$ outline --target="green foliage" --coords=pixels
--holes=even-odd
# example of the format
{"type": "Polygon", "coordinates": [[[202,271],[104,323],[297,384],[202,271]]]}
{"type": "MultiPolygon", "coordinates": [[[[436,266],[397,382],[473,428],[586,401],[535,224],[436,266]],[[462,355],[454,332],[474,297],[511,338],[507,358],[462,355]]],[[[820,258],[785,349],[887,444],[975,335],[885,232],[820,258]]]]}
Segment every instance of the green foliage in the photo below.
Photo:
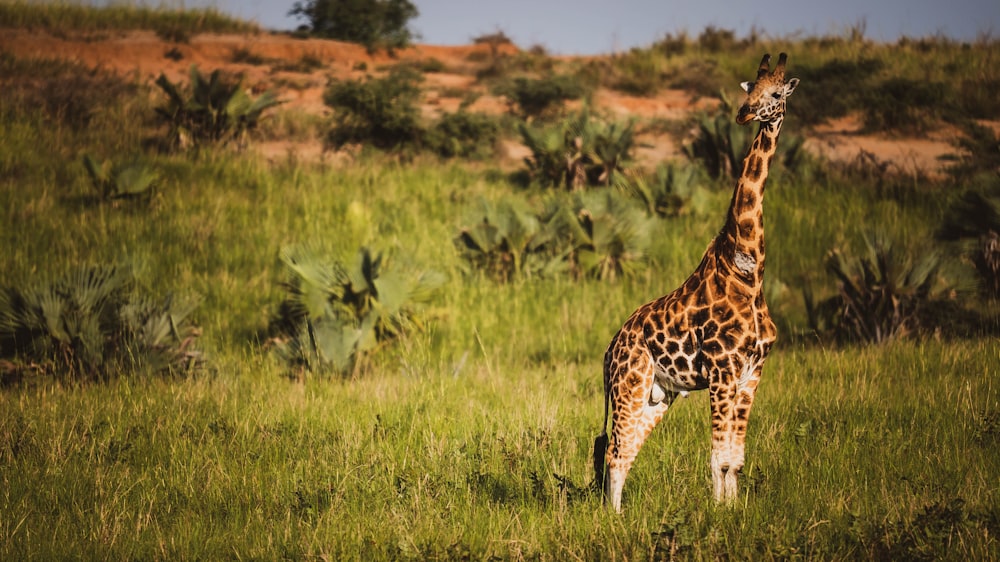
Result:
{"type": "Polygon", "coordinates": [[[585,109],[556,124],[542,128],[521,124],[519,130],[523,142],[533,155],[524,160],[530,176],[545,187],[564,187],[568,190],[577,191],[588,185],[609,185],[617,183],[630,165],[635,141],[632,123],[605,123],[591,119],[589,110],[585,109]]]}
{"type": "Polygon", "coordinates": [[[350,265],[320,258],[302,248],[286,247],[281,252],[280,258],[290,277],[285,284],[286,296],[272,325],[279,354],[294,368],[320,373],[330,370],[342,374],[354,372],[365,355],[384,342],[397,338],[409,331],[422,328],[425,322],[418,312],[419,306],[428,303],[446,279],[433,269],[411,274],[399,267],[393,267],[383,262],[383,256],[361,247],[350,265]]]}
{"type": "Polygon", "coordinates": [[[220,70],[215,70],[207,80],[193,64],[190,70],[189,92],[183,91],[161,73],[156,83],[168,97],[166,103],[156,108],[157,115],[169,126],[168,140],[172,146],[185,149],[209,143],[245,142],[248,132],[256,128],[264,111],[281,103],[270,90],[253,100],[244,88],[241,79],[233,80],[226,79],[220,70]]]}
{"type": "Polygon", "coordinates": [[[632,277],[641,270],[650,244],[653,225],[647,214],[630,200],[610,190],[584,192],[575,195],[572,204],[573,216],[565,214],[568,207],[561,206],[549,211],[561,232],[569,233],[573,251],[570,256],[573,271],[576,275],[611,280],[621,277],[632,277]]]}
{"type": "Polygon", "coordinates": [[[920,134],[929,131],[946,114],[949,107],[945,107],[947,91],[943,84],[924,80],[895,77],[887,80],[868,92],[863,107],[864,128],[869,131],[892,131],[910,134],[920,134]]]}
{"type": "Polygon", "coordinates": [[[425,143],[428,149],[445,158],[481,159],[492,156],[500,139],[501,129],[500,123],[493,117],[483,114],[460,110],[453,113],[445,113],[425,132],[425,143]]]}
{"type": "Polygon", "coordinates": [[[943,221],[936,234],[939,239],[947,241],[957,241],[964,247],[963,251],[969,258],[982,280],[982,289],[985,294],[994,298],[1000,298],[1000,183],[994,183],[992,190],[983,192],[972,189],[966,190],[947,207],[943,221]]]}
{"type": "Polygon", "coordinates": [[[42,283],[23,289],[8,287],[0,289],[0,356],[13,362],[23,371],[38,371],[80,380],[111,378],[117,374],[158,373],[184,373],[200,365],[202,355],[191,346],[200,333],[189,321],[197,301],[169,296],[162,300],[155,300],[139,293],[128,270],[113,266],[84,268],[55,283],[42,283]]]}
{"type": "Polygon", "coordinates": [[[173,9],[168,6],[151,7],[141,3],[115,2],[105,6],[94,6],[82,3],[58,1],[37,2],[20,0],[6,0],[0,3],[0,27],[9,28],[45,29],[52,32],[148,29],[156,31],[161,37],[176,37],[178,33],[183,33],[184,37],[202,33],[252,33],[261,31],[255,23],[238,20],[213,8],[173,9]]]}
{"type": "Polygon", "coordinates": [[[623,191],[638,199],[646,208],[650,215],[662,217],[675,217],[704,210],[706,203],[707,186],[703,168],[696,166],[684,166],[674,163],[659,166],[650,179],[644,175],[636,175],[628,181],[618,184],[623,191]]]}
{"type": "Polygon", "coordinates": [[[497,95],[505,96],[512,108],[517,108],[517,113],[525,119],[545,117],[557,112],[565,101],[579,99],[587,93],[585,89],[578,79],[570,75],[553,75],[543,78],[516,77],[498,84],[492,91],[497,95]]]}
{"type": "Polygon", "coordinates": [[[570,249],[556,247],[554,238],[549,226],[520,199],[510,199],[495,203],[481,201],[475,210],[468,213],[465,222],[468,226],[463,227],[454,241],[457,250],[467,265],[466,272],[479,271],[500,282],[537,277],[550,277],[567,269],[566,259],[570,249]]]}
{"type": "Polygon", "coordinates": [[[26,112],[40,111],[54,123],[66,125],[76,130],[84,130],[103,112],[120,105],[137,94],[138,89],[136,85],[111,72],[57,59],[33,58],[19,58],[9,53],[0,52],[0,84],[4,89],[5,102],[8,108],[26,112]]]}
{"type": "Polygon", "coordinates": [[[690,161],[700,163],[712,179],[726,178],[737,179],[742,171],[742,162],[751,138],[754,133],[753,128],[737,125],[731,114],[731,105],[724,96],[721,110],[712,117],[702,116],[697,123],[697,131],[693,139],[683,146],[684,153],[690,161]]]}
{"type": "Polygon", "coordinates": [[[806,295],[812,328],[818,332],[831,331],[838,339],[878,344],[915,335],[930,327],[927,313],[933,300],[938,298],[948,290],[940,287],[938,272],[941,266],[941,256],[934,252],[926,252],[914,259],[899,252],[883,233],[865,239],[867,252],[859,258],[846,257],[840,250],[833,250],[827,259],[826,270],[836,278],[839,293],[816,306],[808,289],[806,295]]]}
{"type": "Polygon", "coordinates": [[[338,81],[330,85],[324,94],[324,103],[335,111],[335,123],[327,138],[333,147],[339,148],[348,143],[370,143],[380,149],[398,149],[419,143],[423,132],[419,118],[419,110],[416,104],[421,94],[418,84],[424,79],[411,69],[396,67],[384,78],[368,78],[363,81],[338,81]]]}
{"type": "Polygon", "coordinates": [[[300,19],[305,18],[312,34],[322,37],[358,43],[370,49],[383,48],[391,49],[407,47],[411,42],[414,36],[408,28],[408,22],[419,15],[417,7],[408,0],[307,0],[303,2],[297,0],[288,14],[300,19]]]}
{"type": "Polygon", "coordinates": [[[859,57],[854,59],[834,58],[818,65],[802,62],[796,64],[794,72],[801,80],[796,90],[795,103],[789,104],[788,113],[804,125],[818,125],[830,119],[846,116],[850,111],[864,107],[865,101],[880,94],[874,77],[886,66],[881,58],[867,57],[859,57]]]}
{"type": "Polygon", "coordinates": [[[619,277],[631,277],[641,269],[650,241],[653,223],[643,210],[624,197],[611,190],[580,193],[570,199],[559,197],[551,199],[543,210],[534,213],[521,201],[507,201],[497,204],[483,203],[466,221],[470,226],[463,227],[454,241],[460,254],[469,266],[467,271],[482,271],[500,282],[535,277],[552,277],[557,274],[568,273],[577,278],[586,277],[613,280],[619,277]]]}
{"type": "Polygon", "coordinates": [[[83,162],[93,185],[101,201],[107,201],[119,199],[149,199],[154,194],[156,183],[159,178],[158,173],[148,165],[138,161],[134,161],[124,164],[115,164],[110,159],[98,164],[90,154],[84,154],[83,162]]]}

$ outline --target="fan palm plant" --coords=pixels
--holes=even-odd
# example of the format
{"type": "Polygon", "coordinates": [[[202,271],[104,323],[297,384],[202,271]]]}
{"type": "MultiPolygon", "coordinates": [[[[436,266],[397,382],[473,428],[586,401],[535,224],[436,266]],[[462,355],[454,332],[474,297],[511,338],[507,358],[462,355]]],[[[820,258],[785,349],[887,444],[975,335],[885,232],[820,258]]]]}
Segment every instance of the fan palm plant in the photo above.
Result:
{"type": "Polygon", "coordinates": [[[564,269],[566,252],[561,252],[553,244],[553,237],[545,224],[520,201],[507,200],[499,203],[481,202],[479,208],[469,214],[468,222],[470,226],[463,227],[455,240],[456,248],[472,270],[484,271],[491,277],[503,282],[519,277],[548,276],[564,269]]]}
{"type": "Polygon", "coordinates": [[[76,378],[107,378],[117,373],[184,371],[202,364],[201,354],[192,347],[200,332],[190,322],[190,316],[197,304],[197,300],[168,297],[160,302],[137,293],[130,271],[124,268],[109,266],[85,268],[55,283],[42,284],[25,290],[6,288],[0,290],[0,350],[3,356],[23,366],[76,378]]]}
{"type": "Polygon", "coordinates": [[[150,166],[137,161],[118,165],[106,160],[99,164],[93,157],[88,154],[83,156],[83,162],[94,187],[102,201],[143,198],[147,199],[152,196],[159,176],[150,166]]]}
{"type": "Polygon", "coordinates": [[[279,336],[275,339],[280,354],[294,366],[318,372],[329,367],[340,373],[348,373],[358,365],[358,359],[381,343],[399,336],[408,330],[423,327],[423,321],[416,308],[430,300],[446,279],[442,274],[428,269],[412,276],[400,269],[387,266],[380,254],[361,247],[350,266],[334,260],[325,260],[300,247],[285,247],[279,256],[289,274],[289,280],[284,284],[287,294],[271,327],[279,336]]]}
{"type": "Polygon", "coordinates": [[[604,279],[614,279],[620,276],[632,276],[641,269],[651,238],[653,222],[645,212],[631,201],[614,191],[594,191],[576,195],[569,205],[558,203],[551,206],[547,212],[548,222],[571,241],[572,247],[571,262],[576,274],[604,279]]]}
{"type": "Polygon", "coordinates": [[[243,86],[242,79],[232,81],[225,79],[220,71],[215,69],[207,80],[193,64],[189,73],[190,78],[189,93],[184,92],[161,73],[156,82],[167,96],[166,104],[156,108],[157,113],[170,127],[169,139],[172,145],[184,149],[206,142],[214,143],[235,141],[239,143],[244,142],[248,131],[256,127],[264,111],[281,103],[271,91],[266,92],[255,99],[251,97],[243,86]]]}
{"type": "MultiPolygon", "coordinates": [[[[874,343],[881,343],[913,334],[924,327],[924,311],[937,294],[936,287],[941,260],[941,256],[933,252],[922,254],[916,261],[900,253],[884,235],[866,236],[866,253],[862,257],[852,259],[835,250],[830,253],[827,262],[827,269],[837,280],[838,294],[818,306],[808,306],[812,311],[825,311],[832,316],[829,322],[835,334],[842,339],[874,343]]],[[[821,320],[811,319],[813,327],[820,325],[821,320]]]]}

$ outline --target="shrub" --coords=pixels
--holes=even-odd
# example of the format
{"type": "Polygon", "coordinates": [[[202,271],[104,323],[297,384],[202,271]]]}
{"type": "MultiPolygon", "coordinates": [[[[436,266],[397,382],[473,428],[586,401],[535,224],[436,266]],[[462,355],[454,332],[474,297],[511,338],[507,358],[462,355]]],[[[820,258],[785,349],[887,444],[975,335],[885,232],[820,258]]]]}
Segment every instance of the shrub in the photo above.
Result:
{"type": "Polygon", "coordinates": [[[52,59],[19,58],[7,53],[0,53],[0,85],[4,90],[4,103],[28,111],[40,109],[49,119],[78,130],[87,128],[95,116],[102,111],[120,104],[137,93],[137,86],[108,71],[87,68],[81,64],[52,59]]]}
{"type": "Polygon", "coordinates": [[[957,137],[953,144],[961,151],[956,155],[948,155],[953,162],[947,170],[958,179],[966,179],[981,174],[985,174],[995,178],[1000,172],[1000,136],[990,128],[972,121],[967,121],[962,124],[963,134],[957,137]]]}
{"type": "Polygon", "coordinates": [[[505,282],[517,278],[546,277],[568,272],[577,277],[591,277],[607,279],[633,275],[639,268],[649,244],[652,223],[642,210],[612,190],[578,194],[571,199],[563,197],[552,199],[541,213],[531,212],[522,202],[485,203],[469,217],[471,225],[463,228],[455,239],[456,247],[470,267],[467,271],[482,271],[498,281],[505,282]]]}
{"type": "Polygon", "coordinates": [[[752,127],[738,126],[731,116],[731,106],[724,97],[720,111],[714,117],[702,116],[697,123],[697,131],[694,138],[683,146],[683,151],[689,160],[700,163],[712,179],[727,178],[737,179],[742,171],[742,163],[746,149],[753,133],[752,127]]]}
{"type": "Polygon", "coordinates": [[[496,119],[484,114],[460,110],[456,113],[444,113],[427,132],[425,137],[427,148],[445,158],[485,158],[493,155],[501,132],[500,125],[496,119]]]}
{"type": "Polygon", "coordinates": [[[911,134],[919,134],[927,131],[944,115],[946,94],[944,85],[940,83],[899,77],[895,77],[870,90],[863,106],[864,124],[866,131],[895,131],[911,134]]]}
{"type": "Polygon", "coordinates": [[[432,270],[409,273],[384,261],[382,255],[365,248],[360,248],[350,266],[335,260],[325,259],[301,248],[287,247],[281,251],[280,258],[290,276],[284,285],[287,294],[270,326],[279,354],[296,370],[322,373],[330,370],[342,374],[356,372],[361,360],[379,345],[423,325],[423,319],[418,313],[419,306],[429,301],[446,279],[442,274],[432,270]]]}
{"type": "Polygon", "coordinates": [[[177,298],[171,295],[159,300],[140,294],[129,271],[121,267],[105,266],[85,268],[55,283],[43,283],[23,289],[9,287],[0,289],[0,354],[26,372],[31,370],[65,376],[72,379],[106,379],[118,374],[189,372],[202,364],[202,355],[192,345],[200,333],[188,319],[198,303],[193,299],[177,298]]]}
{"type": "Polygon", "coordinates": [[[370,49],[383,48],[393,49],[407,47],[411,42],[414,36],[408,28],[408,22],[419,15],[417,7],[408,0],[308,0],[295,2],[288,15],[307,19],[311,33],[322,37],[358,43],[370,49]]]}
{"type": "Polygon", "coordinates": [[[947,207],[942,224],[937,233],[939,239],[949,241],[959,241],[964,247],[964,252],[969,258],[982,280],[982,289],[985,294],[993,298],[1000,298],[1000,185],[996,185],[992,193],[984,193],[971,189],[965,191],[947,207]]]}
{"type": "Polygon", "coordinates": [[[168,138],[171,145],[183,149],[194,147],[206,143],[245,142],[247,133],[257,126],[264,111],[281,103],[270,90],[253,100],[243,87],[242,79],[232,80],[225,78],[219,70],[214,71],[206,81],[195,65],[190,68],[190,92],[183,92],[162,73],[155,83],[168,95],[167,103],[156,108],[156,112],[170,127],[168,138]]]}
{"type": "Polygon", "coordinates": [[[419,120],[419,111],[416,104],[421,94],[419,86],[422,77],[411,69],[395,67],[385,78],[368,78],[363,81],[342,81],[333,83],[324,94],[324,103],[335,111],[335,123],[327,138],[335,149],[349,143],[370,143],[381,149],[394,149],[418,143],[423,135],[419,120]]]}
{"type": "Polygon", "coordinates": [[[796,103],[789,106],[788,113],[805,125],[815,125],[823,123],[829,119],[841,117],[853,110],[860,109],[865,103],[864,92],[873,90],[876,86],[873,78],[885,65],[880,59],[863,57],[856,60],[833,59],[817,67],[806,64],[796,67],[795,74],[802,79],[797,89],[796,103]]]}
{"type": "Polygon", "coordinates": [[[547,78],[536,79],[524,77],[518,77],[503,83],[494,88],[494,94],[505,96],[512,107],[516,107],[520,115],[526,119],[542,117],[552,112],[565,101],[578,99],[584,96],[586,92],[579,80],[569,75],[554,75],[547,78]]]}

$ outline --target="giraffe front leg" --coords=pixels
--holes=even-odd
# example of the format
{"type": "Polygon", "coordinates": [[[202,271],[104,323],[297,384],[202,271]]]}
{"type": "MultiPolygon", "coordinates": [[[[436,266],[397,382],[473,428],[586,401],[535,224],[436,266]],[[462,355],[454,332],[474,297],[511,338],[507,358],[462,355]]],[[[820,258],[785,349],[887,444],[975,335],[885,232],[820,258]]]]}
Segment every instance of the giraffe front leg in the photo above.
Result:
{"type": "Polygon", "coordinates": [[[713,486],[713,496],[716,502],[732,502],[737,496],[737,475],[743,464],[743,446],[738,442],[734,412],[737,394],[735,380],[732,384],[714,390],[711,395],[712,425],[712,447],[710,464],[713,486]]]}
{"type": "Polygon", "coordinates": [[[729,386],[722,388],[712,394],[712,444],[711,467],[713,478],[713,495],[717,502],[733,502],[738,494],[738,476],[744,465],[746,432],[750,412],[762,369],[758,366],[742,373],[739,379],[729,386]]]}

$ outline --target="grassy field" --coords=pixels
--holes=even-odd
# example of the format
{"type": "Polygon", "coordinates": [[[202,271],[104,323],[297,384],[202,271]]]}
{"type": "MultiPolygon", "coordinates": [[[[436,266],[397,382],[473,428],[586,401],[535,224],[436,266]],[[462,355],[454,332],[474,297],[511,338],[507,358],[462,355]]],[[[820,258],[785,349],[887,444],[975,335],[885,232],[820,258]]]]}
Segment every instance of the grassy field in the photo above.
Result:
{"type": "MultiPolygon", "coordinates": [[[[833,247],[855,248],[876,224],[911,251],[925,251],[955,187],[914,177],[868,182],[814,168],[814,173],[775,172],[767,190],[768,297],[781,329],[751,416],[745,469],[737,505],[723,508],[710,500],[708,396],[696,393],[676,403],[644,448],[625,487],[624,514],[609,514],[592,488],[591,448],[603,418],[601,366],[605,345],[632,309],[682,283],[720,227],[731,193],[727,180],[711,187],[698,211],[656,221],[647,266],[635,277],[609,281],[555,277],[504,283],[465,273],[452,241],[477,201],[522,198],[538,206],[553,195],[519,186],[494,165],[364,154],[351,164],[265,163],[253,153],[214,148],[195,155],[140,151],[162,178],[150,205],[97,203],[80,159],[83,152],[106,158],[135,152],[156,129],[146,90],[114,99],[81,128],[17,103],[0,107],[0,286],[29,287],[89,264],[128,263],[142,289],[159,296],[172,291],[201,295],[196,315],[208,368],[190,376],[107,376],[104,382],[79,382],[58,376],[37,376],[0,388],[0,560],[118,559],[416,559],[804,559],[987,560],[1000,558],[1000,384],[997,306],[960,290],[957,296],[985,319],[968,334],[939,333],[880,346],[834,345],[810,337],[801,289],[809,279],[818,294],[833,294],[834,282],[823,273],[824,255],[833,247]],[[441,270],[449,279],[425,312],[427,327],[377,350],[353,376],[292,375],[262,336],[284,295],[279,250],[298,243],[346,260],[362,244],[385,251],[396,264],[441,270]]],[[[957,259],[942,274],[959,277],[957,259]]],[[[785,134],[798,134],[791,119],[785,134]]]]}

